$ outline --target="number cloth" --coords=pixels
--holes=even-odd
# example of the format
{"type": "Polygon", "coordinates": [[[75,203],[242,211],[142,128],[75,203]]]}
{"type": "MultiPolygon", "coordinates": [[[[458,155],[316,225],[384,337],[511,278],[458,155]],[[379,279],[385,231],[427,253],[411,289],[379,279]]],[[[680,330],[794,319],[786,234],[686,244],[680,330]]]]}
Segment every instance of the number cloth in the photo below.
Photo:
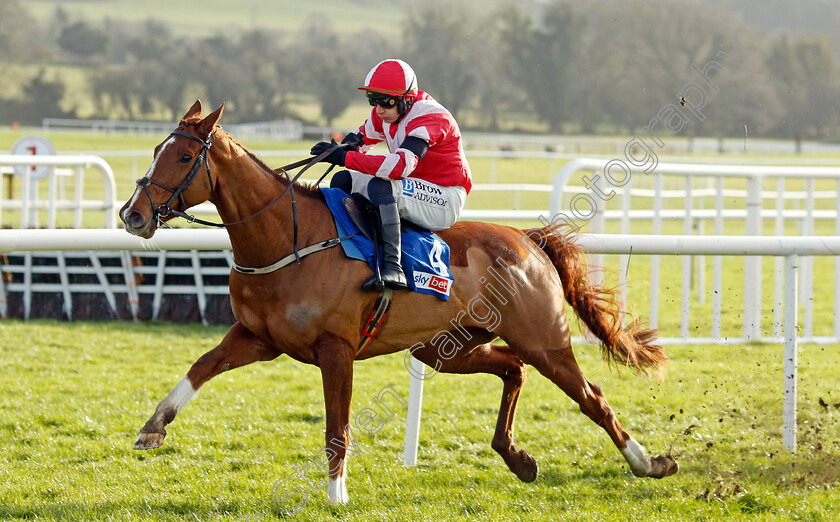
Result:
{"type": "MultiPolygon", "coordinates": [[[[402,251],[401,262],[410,289],[420,293],[434,295],[444,300],[448,300],[454,280],[449,267],[450,254],[448,245],[432,232],[418,230],[414,228],[407,228],[402,231],[402,251]]],[[[360,232],[345,211],[341,201],[347,194],[339,189],[320,189],[333,216],[340,237],[360,232]]],[[[365,261],[373,268],[374,264],[373,243],[361,234],[348,241],[342,241],[341,246],[348,257],[365,261]]]]}

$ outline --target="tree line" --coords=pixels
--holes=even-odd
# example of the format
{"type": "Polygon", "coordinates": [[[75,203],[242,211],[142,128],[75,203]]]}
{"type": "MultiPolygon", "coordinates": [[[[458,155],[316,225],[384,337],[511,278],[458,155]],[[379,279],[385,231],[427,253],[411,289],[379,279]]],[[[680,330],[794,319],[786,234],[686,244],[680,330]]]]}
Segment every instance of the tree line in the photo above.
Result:
{"type": "MultiPolygon", "coordinates": [[[[214,105],[225,100],[227,121],[264,121],[300,116],[295,108],[300,99],[318,103],[324,124],[329,125],[360,97],[356,88],[372,65],[387,57],[402,57],[415,68],[422,88],[437,98],[470,128],[486,130],[535,129],[566,133],[633,132],[648,122],[664,104],[677,102],[680,88],[697,77],[691,66],[705,64],[719,52],[737,49],[745,63],[739,73],[720,73],[714,80],[719,89],[705,107],[705,120],[688,122],[685,132],[690,135],[744,135],[831,139],[840,126],[840,113],[834,105],[840,97],[840,71],[834,52],[824,37],[762,32],[720,7],[688,0],[609,0],[595,3],[581,0],[556,0],[546,3],[472,3],[456,0],[429,0],[402,4],[399,36],[389,36],[371,29],[358,34],[339,34],[326,18],[291,36],[262,29],[195,39],[178,35],[161,19],[134,23],[111,19],[97,24],[58,9],[48,21],[39,23],[26,13],[19,0],[0,0],[0,76],[9,63],[71,63],[86,70],[87,93],[99,118],[176,119],[196,97],[214,105]]],[[[46,116],[75,116],[75,108],[62,108],[68,86],[41,70],[22,80],[22,95],[0,100],[0,122],[37,123],[46,116]]]]}

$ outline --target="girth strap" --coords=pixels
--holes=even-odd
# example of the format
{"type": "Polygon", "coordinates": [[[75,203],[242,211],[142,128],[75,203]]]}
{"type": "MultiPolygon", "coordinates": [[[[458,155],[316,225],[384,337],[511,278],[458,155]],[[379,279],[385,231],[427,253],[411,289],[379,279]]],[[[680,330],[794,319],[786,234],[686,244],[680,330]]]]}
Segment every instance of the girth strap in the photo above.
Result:
{"type": "MultiPolygon", "coordinates": [[[[391,304],[393,291],[391,288],[385,287],[378,297],[362,331],[360,339],[355,356],[358,357],[372,342],[377,336],[386,319],[391,304]]],[[[234,262],[234,270],[242,274],[257,275],[270,273],[278,270],[295,262],[299,257],[303,257],[338,245],[343,241],[359,235],[354,234],[337,238],[329,239],[323,242],[307,246],[295,253],[290,254],[270,265],[263,267],[245,267],[234,262]]]]}
{"type": "Polygon", "coordinates": [[[360,340],[355,357],[358,358],[362,351],[367,348],[377,336],[386,319],[391,304],[393,289],[386,287],[377,299],[362,332],[360,340]]]}
{"type": "Polygon", "coordinates": [[[360,234],[354,234],[337,238],[333,238],[316,244],[310,245],[284,257],[272,264],[264,267],[247,267],[234,262],[233,269],[239,273],[246,274],[257,275],[270,273],[278,270],[294,262],[299,262],[299,259],[306,256],[338,245],[343,241],[359,235],[360,234]]]}

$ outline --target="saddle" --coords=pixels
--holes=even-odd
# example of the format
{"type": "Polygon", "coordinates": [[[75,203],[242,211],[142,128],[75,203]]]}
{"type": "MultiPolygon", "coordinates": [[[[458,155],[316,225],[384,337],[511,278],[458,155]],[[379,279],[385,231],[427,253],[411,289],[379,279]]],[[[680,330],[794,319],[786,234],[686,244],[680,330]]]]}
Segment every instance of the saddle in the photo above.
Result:
{"type": "Polygon", "coordinates": [[[378,217],[375,208],[372,203],[365,198],[360,194],[355,193],[348,197],[344,197],[341,202],[343,207],[352,221],[363,235],[378,246],[378,217]]]}
{"type": "MultiPolygon", "coordinates": [[[[449,269],[449,246],[435,234],[406,220],[402,220],[401,262],[410,289],[416,292],[433,295],[443,300],[448,300],[452,284],[454,280],[449,269]]],[[[378,216],[374,206],[362,195],[349,196],[340,189],[322,188],[320,190],[333,217],[339,236],[348,236],[349,240],[342,240],[340,244],[347,257],[365,262],[375,271],[378,266],[379,248],[373,245],[379,245],[378,231],[379,229],[378,216]]]]}
{"type": "MultiPolygon", "coordinates": [[[[350,196],[345,196],[341,202],[344,209],[352,221],[363,235],[376,245],[379,245],[378,230],[378,217],[375,206],[372,203],[359,193],[355,193],[350,196]]],[[[401,220],[401,228],[403,231],[412,230],[422,233],[431,233],[431,230],[420,226],[406,220],[401,220]]]]}

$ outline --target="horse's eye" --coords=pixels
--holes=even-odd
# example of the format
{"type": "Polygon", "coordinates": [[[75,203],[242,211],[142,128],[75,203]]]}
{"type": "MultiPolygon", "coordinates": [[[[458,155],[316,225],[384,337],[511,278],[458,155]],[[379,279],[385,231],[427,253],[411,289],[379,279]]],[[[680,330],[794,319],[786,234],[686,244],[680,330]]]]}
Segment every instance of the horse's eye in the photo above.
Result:
{"type": "Polygon", "coordinates": [[[185,154],[179,159],[180,163],[185,164],[189,163],[192,159],[193,158],[189,155],[185,154]]]}

